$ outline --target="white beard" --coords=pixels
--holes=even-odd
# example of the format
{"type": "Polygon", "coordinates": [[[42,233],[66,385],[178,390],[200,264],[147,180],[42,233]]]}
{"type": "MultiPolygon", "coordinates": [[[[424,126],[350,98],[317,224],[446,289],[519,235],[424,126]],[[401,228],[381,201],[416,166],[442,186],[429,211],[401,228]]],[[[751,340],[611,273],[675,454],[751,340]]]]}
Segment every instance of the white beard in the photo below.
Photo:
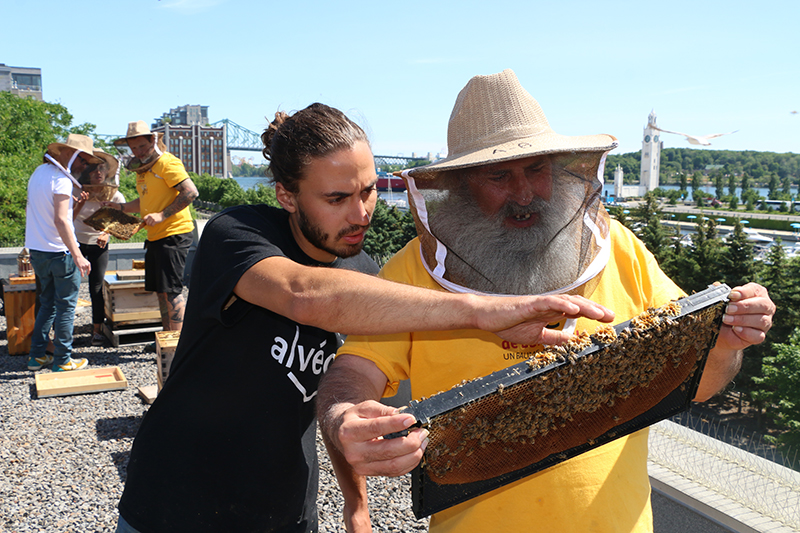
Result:
{"type": "Polygon", "coordinates": [[[586,193],[583,183],[554,180],[552,200],[546,201],[536,198],[527,206],[509,203],[496,215],[487,218],[465,190],[451,192],[448,198],[429,212],[430,231],[449,249],[445,260],[446,279],[473,290],[490,293],[522,295],[546,293],[561,288],[576,280],[585,266],[581,244],[584,231],[588,231],[583,222],[583,209],[586,193]],[[503,225],[503,221],[507,216],[515,214],[523,215],[532,212],[539,213],[539,221],[530,228],[510,228],[503,225]]]}

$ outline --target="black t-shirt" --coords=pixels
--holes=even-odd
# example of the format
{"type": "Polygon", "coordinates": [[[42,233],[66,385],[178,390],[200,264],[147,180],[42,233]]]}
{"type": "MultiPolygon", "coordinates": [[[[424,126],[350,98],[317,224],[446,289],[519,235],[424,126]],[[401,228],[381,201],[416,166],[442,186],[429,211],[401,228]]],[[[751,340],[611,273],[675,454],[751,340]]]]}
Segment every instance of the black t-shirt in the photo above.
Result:
{"type": "Polygon", "coordinates": [[[121,515],[133,527],[143,532],[266,531],[305,532],[315,530],[318,471],[315,443],[316,428],[314,404],[318,383],[343,339],[337,334],[306,326],[232,296],[235,285],[247,270],[266,257],[283,256],[305,265],[376,273],[379,267],[365,254],[323,265],[308,257],[293,240],[286,211],[262,205],[230,208],[207,222],[193,262],[185,320],[168,381],[144,418],[132,447],[125,489],[119,505],[121,515]]]}

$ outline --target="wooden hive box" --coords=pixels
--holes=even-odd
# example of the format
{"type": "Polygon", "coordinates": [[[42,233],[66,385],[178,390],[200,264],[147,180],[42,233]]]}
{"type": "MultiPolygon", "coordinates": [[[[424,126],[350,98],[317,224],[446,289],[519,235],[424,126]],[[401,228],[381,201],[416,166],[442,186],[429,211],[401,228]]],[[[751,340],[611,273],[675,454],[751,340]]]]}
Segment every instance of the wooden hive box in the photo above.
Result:
{"type": "Polygon", "coordinates": [[[43,374],[36,374],[35,380],[38,398],[57,396],[72,395],[115,390],[122,390],[127,388],[127,381],[119,367],[114,366],[70,371],[66,372],[54,372],[43,374]]]}
{"type": "Polygon", "coordinates": [[[158,390],[161,390],[169,375],[169,370],[173,360],[180,336],[180,331],[161,331],[155,333],[156,341],[158,390]]]}
{"type": "Polygon", "coordinates": [[[129,274],[136,271],[124,271],[122,279],[118,279],[116,271],[108,271],[105,276],[103,286],[106,317],[114,324],[129,324],[153,322],[161,322],[161,316],[156,293],[144,290],[144,280],[137,275],[129,274]]]}
{"type": "Polygon", "coordinates": [[[31,277],[31,283],[15,283],[13,279],[9,282],[3,279],[3,295],[7,329],[8,351],[9,355],[22,355],[30,352],[31,344],[31,337],[35,322],[35,306],[36,294],[35,277],[31,277]]]}

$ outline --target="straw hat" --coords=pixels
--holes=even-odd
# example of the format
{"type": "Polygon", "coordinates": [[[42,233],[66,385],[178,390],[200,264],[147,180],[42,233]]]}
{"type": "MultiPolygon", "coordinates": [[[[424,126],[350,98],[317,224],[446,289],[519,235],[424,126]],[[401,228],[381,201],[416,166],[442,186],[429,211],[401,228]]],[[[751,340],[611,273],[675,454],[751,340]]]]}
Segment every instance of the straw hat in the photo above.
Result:
{"type": "Polygon", "coordinates": [[[47,150],[52,156],[58,159],[62,151],[66,148],[70,148],[84,153],[88,155],[90,164],[98,164],[102,161],[94,155],[93,140],[88,136],[76,134],[69,134],[66,142],[62,143],[58,142],[49,144],[47,150]]]}
{"type": "Polygon", "coordinates": [[[114,140],[114,145],[126,144],[130,138],[155,135],[144,121],[139,120],[134,122],[129,122],[126,135],[125,137],[114,140]]]}
{"type": "Polygon", "coordinates": [[[94,155],[104,161],[107,165],[108,169],[106,175],[106,182],[110,185],[118,186],[116,182],[116,177],[119,166],[119,160],[112,155],[98,149],[94,151],[94,155]]]}
{"type": "Polygon", "coordinates": [[[511,68],[497,74],[473,77],[459,94],[449,120],[448,131],[448,157],[428,165],[409,170],[408,174],[416,178],[431,178],[434,172],[471,167],[538,155],[565,152],[604,152],[617,147],[616,137],[604,134],[585,136],[566,136],[555,133],[551,128],[540,105],[521,85],[511,68]]]}

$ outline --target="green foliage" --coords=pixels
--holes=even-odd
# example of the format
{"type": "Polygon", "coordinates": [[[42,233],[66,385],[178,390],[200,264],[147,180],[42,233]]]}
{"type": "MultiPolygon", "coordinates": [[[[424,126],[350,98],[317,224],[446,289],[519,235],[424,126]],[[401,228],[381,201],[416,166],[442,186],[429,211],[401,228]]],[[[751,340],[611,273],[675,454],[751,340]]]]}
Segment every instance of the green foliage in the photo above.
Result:
{"type": "Polygon", "coordinates": [[[268,171],[268,165],[254,165],[246,160],[241,160],[238,164],[233,164],[230,170],[232,176],[237,177],[267,177],[270,175],[268,171]]]}
{"type": "Polygon", "coordinates": [[[800,380],[800,329],[795,329],[785,343],[778,343],[774,345],[775,355],[763,358],[763,376],[754,378],[755,383],[765,392],[764,396],[772,406],[771,414],[781,426],[788,430],[778,437],[778,442],[785,445],[800,446],[800,388],[798,384],[800,380]]]}
{"type": "Polygon", "coordinates": [[[190,176],[198,189],[199,200],[216,204],[223,208],[246,204],[265,204],[279,206],[276,199],[274,188],[260,183],[248,190],[244,190],[236,180],[228,178],[219,178],[207,174],[199,175],[190,172],[190,176]]]}
{"type": "MultiPolygon", "coordinates": [[[[770,179],[770,174],[776,174],[781,181],[788,176],[796,185],[800,175],[800,154],[746,151],[710,150],[700,150],[685,148],[668,148],[661,151],[661,178],[663,183],[678,183],[683,175],[690,175],[695,172],[706,173],[709,166],[722,167],[721,172],[729,181],[731,175],[741,176],[747,175],[748,183],[741,184],[742,190],[753,186],[751,179],[764,184],[770,179]]],[[[619,162],[622,166],[627,176],[639,176],[640,152],[628,153],[630,154],[609,155],[606,166],[606,180],[611,183],[613,176],[613,170],[619,162]]]]}
{"type": "Polygon", "coordinates": [[[21,98],[8,92],[0,91],[0,247],[20,246],[24,245],[25,223],[25,210],[27,199],[27,183],[31,174],[42,162],[45,151],[50,143],[65,139],[69,133],[92,134],[95,126],[87,123],[72,127],[72,116],[64,106],[35,100],[31,98],[21,98]]]}
{"type": "Polygon", "coordinates": [[[661,222],[661,214],[656,195],[652,193],[648,193],[644,198],[644,202],[636,211],[634,217],[639,223],[638,234],[647,247],[659,262],[663,262],[669,252],[669,248],[670,240],[661,222]]]}
{"type": "Polygon", "coordinates": [[[431,163],[431,161],[422,159],[424,160],[417,160],[408,162],[408,164],[404,165],[392,164],[388,164],[378,167],[378,170],[389,173],[398,172],[403,170],[417,167],[426,165],[431,163]]]}
{"type": "Polygon", "coordinates": [[[416,228],[410,211],[403,212],[395,207],[388,205],[384,200],[378,199],[371,221],[371,225],[365,239],[364,248],[365,252],[373,258],[379,265],[383,265],[387,260],[416,236],[416,228]]]}
{"type": "Polygon", "coordinates": [[[753,244],[748,240],[741,224],[737,218],[732,232],[721,254],[719,263],[721,279],[731,287],[742,285],[755,280],[757,275],[754,257],[753,244]]]}

